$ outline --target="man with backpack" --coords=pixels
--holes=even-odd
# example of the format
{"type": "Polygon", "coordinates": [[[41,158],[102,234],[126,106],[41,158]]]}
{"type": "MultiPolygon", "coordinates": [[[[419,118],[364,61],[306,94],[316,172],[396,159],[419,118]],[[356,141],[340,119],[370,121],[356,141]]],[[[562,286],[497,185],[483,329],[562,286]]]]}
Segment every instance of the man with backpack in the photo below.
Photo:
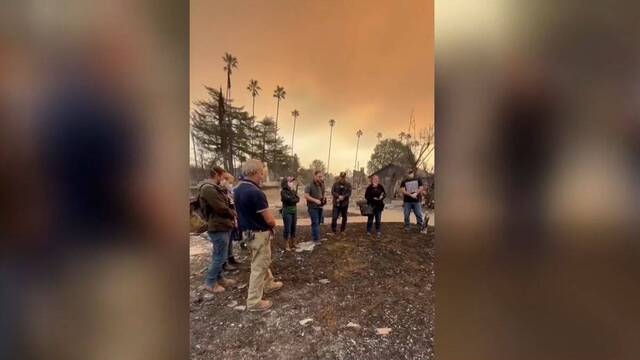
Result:
{"type": "Polygon", "coordinates": [[[212,261],[207,274],[204,288],[213,293],[225,292],[225,287],[229,287],[235,285],[237,281],[222,277],[223,264],[227,261],[228,248],[231,232],[235,224],[235,212],[231,209],[230,201],[223,188],[221,182],[225,175],[226,171],[222,168],[218,166],[214,166],[210,171],[210,178],[200,184],[198,200],[202,214],[207,223],[207,232],[210,240],[213,244],[212,261]]]}
{"type": "Polygon", "coordinates": [[[334,183],[332,187],[333,207],[331,228],[334,235],[337,231],[337,220],[340,215],[341,218],[341,227],[340,229],[341,233],[345,231],[346,227],[349,201],[352,191],[351,185],[346,178],[346,172],[341,172],[339,178],[334,183]]]}

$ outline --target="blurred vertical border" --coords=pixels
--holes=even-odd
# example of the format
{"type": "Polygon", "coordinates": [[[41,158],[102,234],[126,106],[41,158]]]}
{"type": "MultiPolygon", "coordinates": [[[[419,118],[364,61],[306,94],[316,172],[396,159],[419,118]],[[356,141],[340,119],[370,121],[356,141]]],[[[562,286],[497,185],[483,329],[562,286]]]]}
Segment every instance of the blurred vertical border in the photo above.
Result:
{"type": "Polygon", "coordinates": [[[0,9],[0,91],[0,214],[0,359],[188,359],[189,340],[188,321],[188,111],[189,2],[162,0],[7,0],[0,9]]]}
{"type": "Polygon", "coordinates": [[[594,2],[574,1],[522,1],[504,0],[482,1],[437,0],[435,4],[436,44],[436,114],[438,205],[437,251],[436,352],[437,359],[637,359],[640,354],[639,292],[638,191],[640,129],[639,104],[639,3],[630,1],[594,2]]]}

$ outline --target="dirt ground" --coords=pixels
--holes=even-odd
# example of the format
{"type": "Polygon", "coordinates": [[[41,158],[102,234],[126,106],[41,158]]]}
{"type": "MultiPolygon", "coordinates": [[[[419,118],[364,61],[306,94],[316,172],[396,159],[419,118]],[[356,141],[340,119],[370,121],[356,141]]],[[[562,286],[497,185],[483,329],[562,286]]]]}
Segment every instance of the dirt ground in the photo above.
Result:
{"type": "MultiPolygon", "coordinates": [[[[200,289],[211,257],[206,251],[191,252],[191,359],[433,359],[435,286],[434,261],[435,254],[433,227],[426,235],[414,230],[405,234],[401,223],[383,223],[383,236],[379,238],[366,236],[363,224],[352,224],[344,234],[331,237],[311,252],[284,252],[281,241],[274,241],[272,270],[276,279],[285,282],[282,290],[265,296],[274,302],[273,308],[263,313],[248,312],[234,307],[245,305],[249,274],[247,253],[238,250],[238,256],[244,263],[240,270],[226,275],[239,281],[238,286],[221,294],[209,294],[200,289]],[[391,328],[389,335],[377,335],[378,328],[391,328]],[[303,325],[299,322],[306,319],[312,319],[303,325]]],[[[191,238],[191,246],[206,250],[209,245],[206,240],[196,236],[191,238]]],[[[310,241],[310,226],[299,226],[299,241],[310,241]]]]}

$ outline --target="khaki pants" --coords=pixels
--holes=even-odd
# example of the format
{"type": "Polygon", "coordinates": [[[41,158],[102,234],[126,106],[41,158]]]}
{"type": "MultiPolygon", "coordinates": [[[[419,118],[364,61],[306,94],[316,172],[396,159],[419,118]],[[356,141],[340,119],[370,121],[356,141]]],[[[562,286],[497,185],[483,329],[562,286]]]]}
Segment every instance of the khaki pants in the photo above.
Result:
{"type": "Polygon", "coordinates": [[[249,242],[252,257],[251,264],[251,271],[248,289],[247,308],[255,307],[262,298],[265,287],[270,288],[274,280],[273,276],[269,267],[271,263],[271,238],[272,236],[270,232],[256,232],[253,240],[249,242]]]}

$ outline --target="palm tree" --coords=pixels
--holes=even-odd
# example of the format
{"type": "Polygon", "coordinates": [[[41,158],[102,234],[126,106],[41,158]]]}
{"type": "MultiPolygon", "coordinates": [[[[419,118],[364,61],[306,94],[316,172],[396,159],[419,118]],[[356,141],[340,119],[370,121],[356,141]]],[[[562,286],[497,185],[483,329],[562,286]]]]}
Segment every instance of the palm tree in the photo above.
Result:
{"type": "Polygon", "coordinates": [[[358,154],[359,142],[360,138],[363,134],[362,130],[359,129],[356,134],[357,138],[356,153],[355,161],[354,166],[354,173],[356,169],[357,171],[357,160],[358,154]]]}
{"type": "Polygon", "coordinates": [[[278,124],[279,106],[280,100],[285,99],[286,93],[285,89],[282,87],[278,85],[274,91],[273,97],[277,98],[277,110],[275,124],[275,129],[277,135],[278,128],[278,124]]]}
{"type": "Polygon", "coordinates": [[[258,81],[253,79],[251,79],[249,84],[247,87],[247,89],[250,93],[253,99],[252,110],[252,116],[255,117],[255,100],[256,96],[259,96],[259,92],[263,89],[258,85],[258,81]]]}
{"type": "Polygon", "coordinates": [[[230,98],[231,84],[231,77],[232,71],[233,69],[238,67],[238,63],[237,58],[230,54],[225,52],[225,54],[222,58],[225,64],[224,68],[224,72],[225,70],[227,74],[227,85],[226,98],[228,99],[230,98]]]}
{"type": "Polygon", "coordinates": [[[383,136],[381,132],[378,132],[377,135],[378,142],[379,144],[383,136]]]}
{"type": "Polygon", "coordinates": [[[327,167],[326,172],[328,173],[330,172],[329,168],[330,164],[331,148],[332,142],[332,135],[333,129],[335,125],[336,121],[334,119],[330,119],[329,121],[330,129],[330,136],[329,149],[327,167]]]}
{"type": "Polygon", "coordinates": [[[292,136],[291,149],[291,153],[293,157],[294,151],[294,140],[296,124],[297,118],[298,118],[300,114],[298,110],[293,110],[292,113],[291,113],[294,119],[292,136]]]}

